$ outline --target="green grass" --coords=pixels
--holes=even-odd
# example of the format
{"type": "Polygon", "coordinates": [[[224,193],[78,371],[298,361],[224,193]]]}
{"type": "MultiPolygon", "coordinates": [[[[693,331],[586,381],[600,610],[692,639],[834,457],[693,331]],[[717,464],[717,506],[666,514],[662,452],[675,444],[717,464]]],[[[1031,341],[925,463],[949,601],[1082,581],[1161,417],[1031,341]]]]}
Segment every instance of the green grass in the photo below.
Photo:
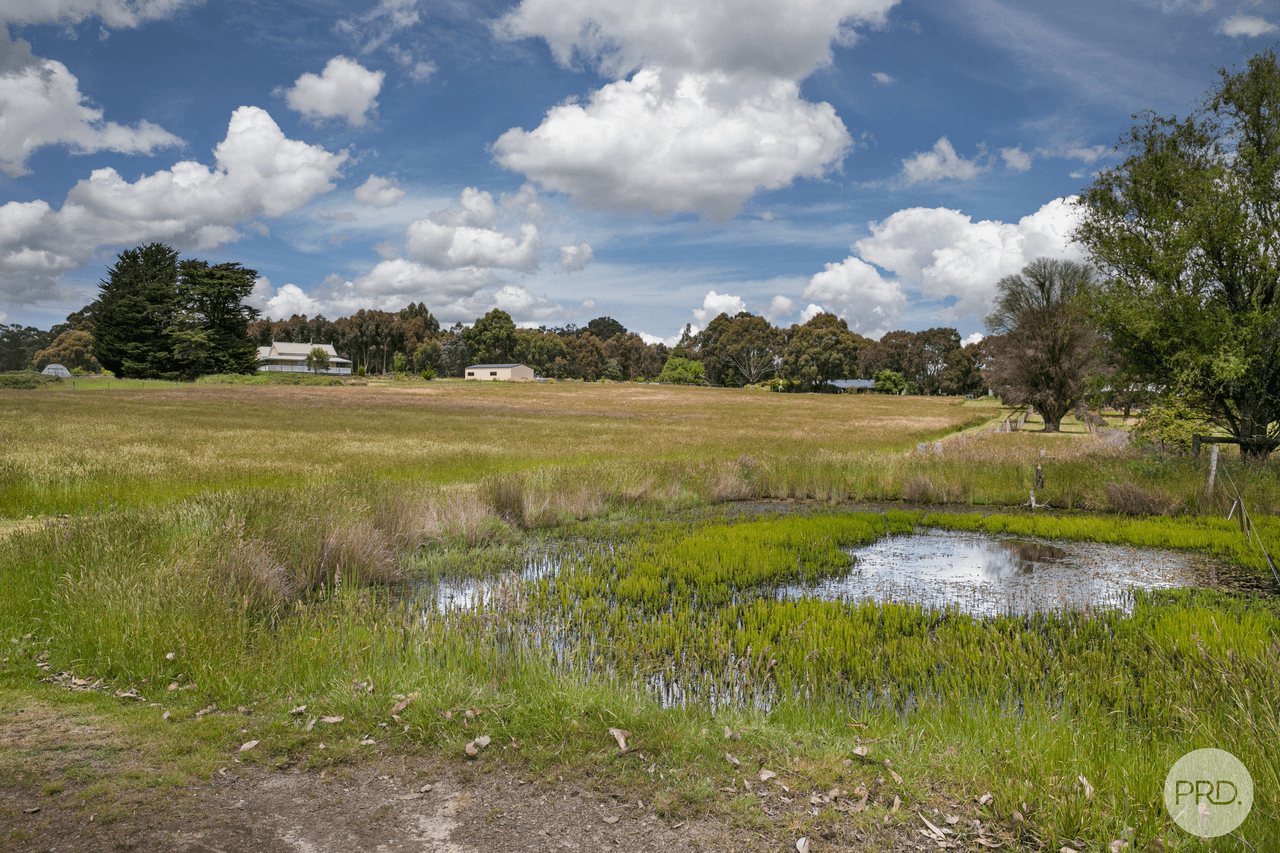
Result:
{"type": "MultiPolygon", "coordinates": [[[[1020,434],[947,439],[941,454],[913,447],[971,422],[972,411],[951,401],[816,397],[624,386],[504,388],[456,385],[376,388],[218,388],[77,396],[61,391],[0,393],[0,405],[20,426],[1,437],[5,510],[13,515],[67,509],[74,517],[10,526],[0,542],[0,679],[9,691],[60,670],[136,688],[158,709],[125,699],[123,715],[171,713],[161,738],[187,774],[203,773],[249,738],[262,743],[241,760],[319,768],[362,759],[368,734],[385,749],[460,754],[462,744],[484,732],[537,772],[599,766],[616,751],[608,727],[628,729],[655,771],[653,795],[668,815],[692,813],[759,768],[798,768],[815,786],[870,784],[888,758],[900,776],[858,821],[880,824],[895,793],[912,809],[993,794],[981,813],[1010,843],[1027,850],[1102,849],[1131,826],[1141,850],[1160,837],[1174,850],[1203,849],[1169,822],[1159,795],[1165,771],[1184,751],[1209,744],[1234,751],[1252,771],[1259,800],[1243,834],[1256,851],[1280,846],[1276,795],[1280,762],[1280,616],[1274,601],[1207,591],[1136,594],[1134,611],[986,618],[910,605],[774,599],[777,587],[850,572],[846,548],[919,525],[1206,551],[1257,572],[1262,566],[1232,526],[1219,519],[965,514],[948,509],[847,513],[825,503],[850,499],[976,504],[1022,501],[1037,462],[1045,469],[1047,496],[1093,495],[1115,478],[1170,492],[1189,506],[1204,489],[1195,463],[1097,447],[1080,438],[1020,434]],[[545,558],[557,569],[524,586],[509,576],[480,611],[437,609],[431,596],[437,581],[517,572],[545,558]],[[818,499],[804,511],[735,517],[705,507],[733,499],[818,499]],[[730,747],[747,769],[725,763],[725,726],[743,737],[730,747]],[[251,723],[220,713],[197,716],[207,707],[252,709],[251,723]],[[61,463],[40,455],[54,441],[72,442],[61,463]],[[861,744],[876,763],[843,764],[861,744]],[[398,576],[416,578],[421,590],[379,582],[398,576]],[[394,722],[391,705],[416,692],[394,722]]],[[[1271,466],[1237,469],[1257,506],[1275,498],[1271,466]]],[[[1280,545],[1280,526],[1254,509],[1263,541],[1280,545]]],[[[1250,849],[1226,838],[1214,850],[1250,849]]]]}

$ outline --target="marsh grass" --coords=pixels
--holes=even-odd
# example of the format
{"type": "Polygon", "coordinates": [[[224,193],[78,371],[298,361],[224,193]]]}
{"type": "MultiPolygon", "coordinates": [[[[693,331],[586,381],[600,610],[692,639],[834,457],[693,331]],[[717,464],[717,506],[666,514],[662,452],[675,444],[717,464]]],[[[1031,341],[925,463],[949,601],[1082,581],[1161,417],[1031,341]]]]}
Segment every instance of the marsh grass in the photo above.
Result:
{"type": "MultiPolygon", "coordinates": [[[[203,555],[259,543],[276,564],[297,572],[285,529],[303,530],[332,511],[330,528],[312,526],[309,539],[356,520],[393,541],[377,519],[391,492],[372,493],[339,524],[346,489],[329,493],[230,493],[16,531],[0,543],[0,626],[11,643],[17,674],[36,677],[35,661],[136,687],[170,711],[177,726],[198,726],[197,709],[254,704],[263,762],[289,756],[306,767],[359,758],[358,741],[386,717],[396,695],[421,694],[396,727],[377,735],[393,748],[456,751],[479,731],[519,743],[531,767],[594,766],[610,754],[609,725],[630,729],[652,763],[672,780],[664,795],[673,814],[691,809],[733,778],[719,733],[726,724],[744,735],[734,750],[772,768],[804,761],[806,774],[821,784],[869,783],[875,771],[841,766],[861,737],[905,779],[874,800],[867,820],[880,820],[895,793],[912,806],[929,802],[940,784],[952,799],[993,792],[983,816],[1024,849],[1052,849],[1080,838],[1098,850],[1132,826],[1141,845],[1166,837],[1172,849],[1193,849],[1168,822],[1157,789],[1173,760],[1194,746],[1218,745],[1239,755],[1254,775],[1259,798],[1245,835],[1257,850],[1275,846],[1280,737],[1272,697],[1280,686],[1280,617],[1273,602],[1206,591],[1138,594],[1132,616],[1110,611],[986,619],[911,605],[774,599],[768,592],[794,580],[838,576],[851,568],[844,547],[923,524],[1035,535],[1228,550],[1229,528],[1197,519],[1104,519],[903,512],[668,521],[631,518],[572,528],[573,538],[547,544],[558,570],[525,587],[509,579],[483,608],[442,611],[376,585],[326,584],[283,604],[204,582],[214,570],[203,555]],[[347,722],[309,733],[287,710],[298,703],[347,722]],[[1088,800],[1075,780],[1084,774],[1098,793],[1088,800]]],[[[488,540],[483,551],[434,543],[401,566],[443,577],[474,568],[490,573],[518,571],[530,557],[512,533],[510,542],[488,540]]],[[[229,755],[243,738],[237,727],[175,728],[168,737],[214,738],[229,755]]],[[[493,509],[473,495],[479,518],[497,519],[493,509]]]]}

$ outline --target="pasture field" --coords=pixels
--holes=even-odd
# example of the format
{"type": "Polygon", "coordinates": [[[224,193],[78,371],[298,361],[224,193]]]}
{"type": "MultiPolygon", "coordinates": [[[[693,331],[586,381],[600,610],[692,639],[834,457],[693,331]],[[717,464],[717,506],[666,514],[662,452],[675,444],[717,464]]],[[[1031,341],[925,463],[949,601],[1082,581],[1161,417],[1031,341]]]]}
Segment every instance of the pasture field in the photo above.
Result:
{"type": "MultiPolygon", "coordinates": [[[[537,780],[584,773],[626,788],[667,822],[717,815],[735,848],[823,837],[874,851],[922,842],[923,815],[965,850],[1202,850],[1280,850],[1280,716],[1280,610],[1274,597],[1214,590],[1139,593],[1132,610],[982,618],[912,605],[778,597],[780,586],[848,574],[847,547],[922,526],[1204,551],[1263,577],[1268,564],[1225,516],[1222,492],[1205,495],[1203,461],[1157,458],[1094,436],[978,433],[1001,409],[943,399],[792,395],[737,390],[567,383],[535,386],[393,383],[356,388],[185,386],[145,390],[0,392],[0,641],[0,708],[76,686],[96,711],[153,733],[163,774],[35,779],[47,793],[92,811],[155,785],[181,786],[236,761],[266,769],[357,769],[380,755],[424,755],[506,764],[537,780]],[[1236,834],[1202,844],[1171,824],[1162,802],[1163,775],[1181,753],[1210,744],[1233,751],[1253,772],[1255,812],[1236,834]],[[1020,511],[1040,465],[1051,512],[1020,511]],[[1143,501],[1173,514],[1129,519],[1104,512],[1143,501]],[[472,760],[462,750],[484,735],[492,744],[472,760]],[[456,607],[441,596],[444,588],[472,590],[456,607]]],[[[1275,466],[1227,461],[1267,547],[1280,551],[1275,466]]]]}

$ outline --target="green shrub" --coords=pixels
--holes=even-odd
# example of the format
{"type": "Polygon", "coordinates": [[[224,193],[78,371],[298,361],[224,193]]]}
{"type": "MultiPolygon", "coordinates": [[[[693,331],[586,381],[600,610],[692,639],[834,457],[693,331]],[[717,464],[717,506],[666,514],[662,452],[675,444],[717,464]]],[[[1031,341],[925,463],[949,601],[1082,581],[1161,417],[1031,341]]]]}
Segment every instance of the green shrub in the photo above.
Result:
{"type": "Polygon", "coordinates": [[[47,376],[30,371],[0,373],[0,389],[30,390],[61,382],[61,377],[47,376]]]}
{"type": "Polygon", "coordinates": [[[1145,444],[1163,452],[1185,453],[1190,452],[1193,434],[1204,434],[1211,431],[1207,423],[1193,414],[1181,400],[1174,398],[1167,398],[1159,401],[1145,412],[1141,420],[1132,433],[1134,441],[1140,445],[1145,444]]]}
{"type": "Polygon", "coordinates": [[[683,385],[700,385],[705,384],[705,370],[702,363],[672,355],[667,361],[658,377],[659,382],[683,385]]]}

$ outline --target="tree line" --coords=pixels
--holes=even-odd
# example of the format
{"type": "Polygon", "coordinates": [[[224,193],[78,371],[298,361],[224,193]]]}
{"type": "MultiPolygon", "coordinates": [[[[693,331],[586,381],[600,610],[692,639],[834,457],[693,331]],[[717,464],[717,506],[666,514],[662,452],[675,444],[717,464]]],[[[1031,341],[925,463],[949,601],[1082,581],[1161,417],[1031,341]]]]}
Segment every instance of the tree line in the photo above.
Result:
{"type": "Polygon", "coordinates": [[[100,284],[99,298],[48,331],[0,324],[0,369],[17,370],[57,363],[77,371],[94,372],[104,369],[123,377],[183,379],[211,373],[253,373],[257,368],[256,348],[279,342],[330,344],[360,372],[375,374],[426,372],[443,377],[461,377],[470,364],[521,362],[548,378],[621,381],[652,380],[734,387],[771,381],[775,390],[822,391],[831,380],[881,377],[881,388],[895,393],[968,394],[983,390],[984,346],[963,344],[953,328],[890,332],[876,342],[850,331],[845,320],[825,313],[783,329],[750,312],[717,316],[700,332],[687,325],[676,346],[648,342],[611,317],[598,317],[581,326],[518,328],[507,312],[494,309],[470,324],[444,328],[423,302],[393,312],[364,309],[334,320],[298,314],[283,320],[265,319],[245,303],[257,273],[236,263],[213,265],[197,259],[181,259],[173,248],[155,243],[123,251],[100,284]]]}
{"type": "Polygon", "coordinates": [[[905,393],[936,394],[968,394],[982,392],[985,349],[981,344],[964,346],[954,328],[937,328],[921,332],[895,331],[876,342],[850,331],[845,320],[825,313],[789,328],[777,328],[762,317],[744,311],[732,317],[722,312],[698,333],[688,325],[676,346],[647,342],[612,317],[597,317],[583,326],[519,328],[505,311],[493,309],[468,327],[460,323],[443,329],[425,305],[417,302],[398,312],[366,310],[331,321],[322,316],[295,315],[287,320],[257,320],[248,326],[254,344],[267,347],[272,341],[332,344],[338,353],[369,373],[430,371],[441,377],[461,377],[469,364],[523,362],[545,377],[562,379],[661,380],[735,387],[779,379],[784,390],[821,390],[831,379],[873,379],[885,370],[899,375],[905,393]]]}

